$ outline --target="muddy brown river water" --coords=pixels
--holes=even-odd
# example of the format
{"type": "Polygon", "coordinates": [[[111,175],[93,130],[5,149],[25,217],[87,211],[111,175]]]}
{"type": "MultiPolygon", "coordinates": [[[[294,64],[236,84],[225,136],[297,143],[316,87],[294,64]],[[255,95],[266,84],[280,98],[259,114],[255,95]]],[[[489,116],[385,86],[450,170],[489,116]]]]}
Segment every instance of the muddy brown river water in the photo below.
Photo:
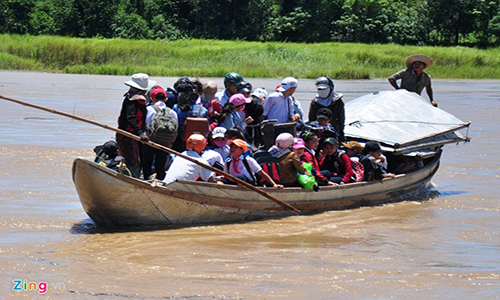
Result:
{"type": "MultiPolygon", "coordinates": [[[[405,299],[500,299],[500,80],[437,80],[433,81],[435,97],[441,108],[466,121],[471,121],[471,143],[445,147],[440,169],[432,181],[440,195],[426,201],[413,201],[350,210],[245,223],[143,231],[97,231],[82,208],[71,179],[71,165],[75,157],[93,158],[92,148],[114,136],[112,132],[67,118],[0,100],[0,295],[2,299],[405,299]]],[[[122,84],[129,77],[12,72],[0,71],[0,94],[85,117],[114,127],[126,87],[122,84]]],[[[336,81],[336,89],[345,95],[345,102],[367,93],[391,88],[385,79],[364,81],[336,81]]],[[[299,80],[297,96],[305,110],[314,94],[314,80],[299,80]]],[[[251,79],[255,87],[275,88],[280,79],[251,79]]],[[[154,78],[163,86],[171,86],[176,78],[154,78]]],[[[214,79],[221,85],[222,79],[214,79]]]]}

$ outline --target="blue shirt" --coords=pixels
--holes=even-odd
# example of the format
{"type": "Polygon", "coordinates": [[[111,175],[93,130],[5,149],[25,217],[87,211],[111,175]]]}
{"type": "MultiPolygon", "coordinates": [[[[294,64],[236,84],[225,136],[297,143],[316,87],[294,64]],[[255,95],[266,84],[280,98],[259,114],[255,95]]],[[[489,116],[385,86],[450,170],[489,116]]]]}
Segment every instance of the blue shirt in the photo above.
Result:
{"type": "Polygon", "coordinates": [[[243,130],[246,128],[246,124],[243,119],[242,120],[239,114],[239,113],[232,111],[230,115],[228,115],[222,123],[218,125],[227,129],[229,129],[232,127],[237,127],[243,130]]]}
{"type": "Polygon", "coordinates": [[[263,107],[264,108],[263,115],[268,119],[277,119],[276,125],[278,124],[290,122],[290,118],[294,113],[293,103],[292,102],[292,98],[289,96],[285,98],[281,92],[276,92],[269,95],[265,101],[263,107]]]}
{"type": "Polygon", "coordinates": [[[216,93],[215,96],[219,101],[221,105],[222,106],[223,106],[228,102],[230,97],[228,95],[225,89],[224,90],[216,93]]]}

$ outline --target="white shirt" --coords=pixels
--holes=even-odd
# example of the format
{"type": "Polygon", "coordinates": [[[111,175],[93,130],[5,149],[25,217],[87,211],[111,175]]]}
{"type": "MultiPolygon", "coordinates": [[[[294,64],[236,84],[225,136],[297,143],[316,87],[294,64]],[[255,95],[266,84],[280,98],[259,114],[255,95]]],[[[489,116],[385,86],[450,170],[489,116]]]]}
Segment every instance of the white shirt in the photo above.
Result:
{"type": "Polygon", "coordinates": [[[227,160],[227,159],[230,155],[230,147],[227,145],[226,145],[222,148],[215,147],[211,149],[217,152],[222,156],[223,162],[227,160]]]}
{"type": "Polygon", "coordinates": [[[380,164],[382,166],[382,170],[385,175],[387,173],[388,165],[387,159],[381,152],[380,156],[383,158],[383,162],[382,160],[380,164]]]}
{"type": "MultiPolygon", "coordinates": [[[[156,114],[156,110],[154,109],[153,105],[149,105],[145,108],[147,108],[146,120],[146,124],[147,126],[151,126],[151,123],[153,118],[156,114]]],[[[176,112],[172,109],[170,109],[170,114],[178,124],[178,117],[176,112]]],[[[158,105],[155,103],[154,105],[158,107],[160,107],[160,109],[164,109],[167,107],[166,106],[163,102],[159,101],[156,103],[160,102],[164,105],[158,105]]]]}
{"type": "MultiPolygon", "coordinates": [[[[165,179],[163,181],[168,184],[177,180],[195,180],[202,177],[202,180],[207,181],[210,177],[215,175],[215,173],[205,168],[198,165],[179,156],[176,156],[172,164],[167,172],[165,179]]],[[[197,153],[194,151],[185,150],[182,154],[186,155],[199,161],[205,164],[209,163],[204,159],[197,153]]]]}
{"type": "MultiPolygon", "coordinates": [[[[241,155],[238,159],[240,160],[236,162],[233,159],[229,165],[229,171],[228,169],[227,162],[224,166],[224,171],[234,176],[240,175],[244,175],[245,176],[249,179],[251,179],[255,176],[250,175],[243,162],[243,155],[241,155]],[[235,162],[238,172],[235,172],[233,165],[235,162]]],[[[249,167],[251,172],[256,173],[261,172],[262,168],[253,157],[246,157],[249,167]]]]}
{"type": "Polygon", "coordinates": [[[216,151],[209,149],[207,149],[202,152],[202,158],[206,160],[210,166],[215,166],[213,165],[217,162],[222,166],[224,161],[221,155],[221,154],[216,151]]]}

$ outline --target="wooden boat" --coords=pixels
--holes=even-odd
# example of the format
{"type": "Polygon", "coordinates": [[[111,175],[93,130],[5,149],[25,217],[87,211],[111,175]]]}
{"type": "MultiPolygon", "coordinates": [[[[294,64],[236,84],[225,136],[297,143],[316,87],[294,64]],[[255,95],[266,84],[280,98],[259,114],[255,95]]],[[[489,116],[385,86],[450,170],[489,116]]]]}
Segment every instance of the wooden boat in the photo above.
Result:
{"type": "MultiPolygon", "coordinates": [[[[293,214],[277,204],[254,192],[240,187],[201,182],[185,181],[178,181],[165,186],[153,186],[147,182],[123,175],[93,162],[81,158],[74,160],[73,171],[73,179],[83,207],[92,220],[99,225],[115,226],[170,225],[190,225],[251,220],[262,218],[289,216],[293,214]]],[[[262,188],[267,192],[299,209],[303,214],[373,205],[409,199],[413,193],[426,188],[439,167],[439,154],[424,167],[414,172],[398,175],[393,179],[386,179],[379,181],[354,183],[336,187],[322,187],[319,192],[298,188],[288,188],[281,190],[270,188],[262,188]]]]}
{"type": "MultiPolygon", "coordinates": [[[[184,181],[177,181],[164,186],[129,177],[85,159],[77,158],[73,165],[73,180],[85,211],[96,224],[110,226],[143,226],[192,225],[239,221],[290,216],[291,212],[255,192],[241,187],[202,182],[184,181]]],[[[425,123],[430,123],[433,128],[428,130],[429,124],[419,129],[422,122],[406,118],[410,125],[405,129],[398,120],[392,120],[396,125],[396,130],[407,133],[413,130],[419,133],[419,137],[408,133],[406,139],[401,139],[402,134],[396,134],[392,141],[387,118],[383,130],[377,127],[380,123],[371,119],[365,111],[362,119],[353,111],[349,114],[349,107],[366,107],[375,100],[369,99],[353,100],[346,105],[346,115],[352,115],[352,119],[346,120],[346,135],[361,142],[368,140],[379,140],[388,157],[397,157],[417,158],[422,163],[419,167],[398,175],[394,178],[378,181],[353,183],[335,187],[323,187],[317,192],[299,188],[287,188],[280,190],[269,188],[262,188],[268,193],[300,210],[302,214],[307,214],[414,199],[415,194],[427,189],[433,176],[437,172],[444,144],[468,140],[455,131],[470,125],[432,106],[418,95],[406,92],[397,91],[371,95],[376,97],[375,103],[377,107],[383,106],[379,98],[385,98],[390,108],[384,107],[391,113],[390,107],[411,104],[412,108],[409,112],[414,117],[416,109],[415,105],[424,107],[427,112],[422,112],[425,123]],[[400,103],[392,98],[393,93],[399,93],[396,98],[402,97],[405,101],[400,103]],[[429,121],[435,112],[440,112],[434,117],[442,121],[429,121]],[[370,124],[375,124],[375,132],[370,132],[370,124]],[[359,130],[361,123],[363,130],[359,130]]],[[[382,118],[380,111],[376,111],[376,118],[382,118]]]]}

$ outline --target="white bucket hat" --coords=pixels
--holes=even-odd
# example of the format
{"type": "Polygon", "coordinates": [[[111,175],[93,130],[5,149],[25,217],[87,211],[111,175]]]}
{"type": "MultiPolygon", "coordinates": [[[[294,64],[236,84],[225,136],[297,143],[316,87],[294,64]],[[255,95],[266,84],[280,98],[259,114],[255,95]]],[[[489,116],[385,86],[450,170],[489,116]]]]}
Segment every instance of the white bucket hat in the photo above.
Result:
{"type": "Polygon", "coordinates": [[[131,80],[124,82],[124,84],[135,88],[140,90],[147,91],[153,87],[156,83],[157,82],[149,79],[149,75],[144,73],[136,73],[131,76],[131,80]]]}

